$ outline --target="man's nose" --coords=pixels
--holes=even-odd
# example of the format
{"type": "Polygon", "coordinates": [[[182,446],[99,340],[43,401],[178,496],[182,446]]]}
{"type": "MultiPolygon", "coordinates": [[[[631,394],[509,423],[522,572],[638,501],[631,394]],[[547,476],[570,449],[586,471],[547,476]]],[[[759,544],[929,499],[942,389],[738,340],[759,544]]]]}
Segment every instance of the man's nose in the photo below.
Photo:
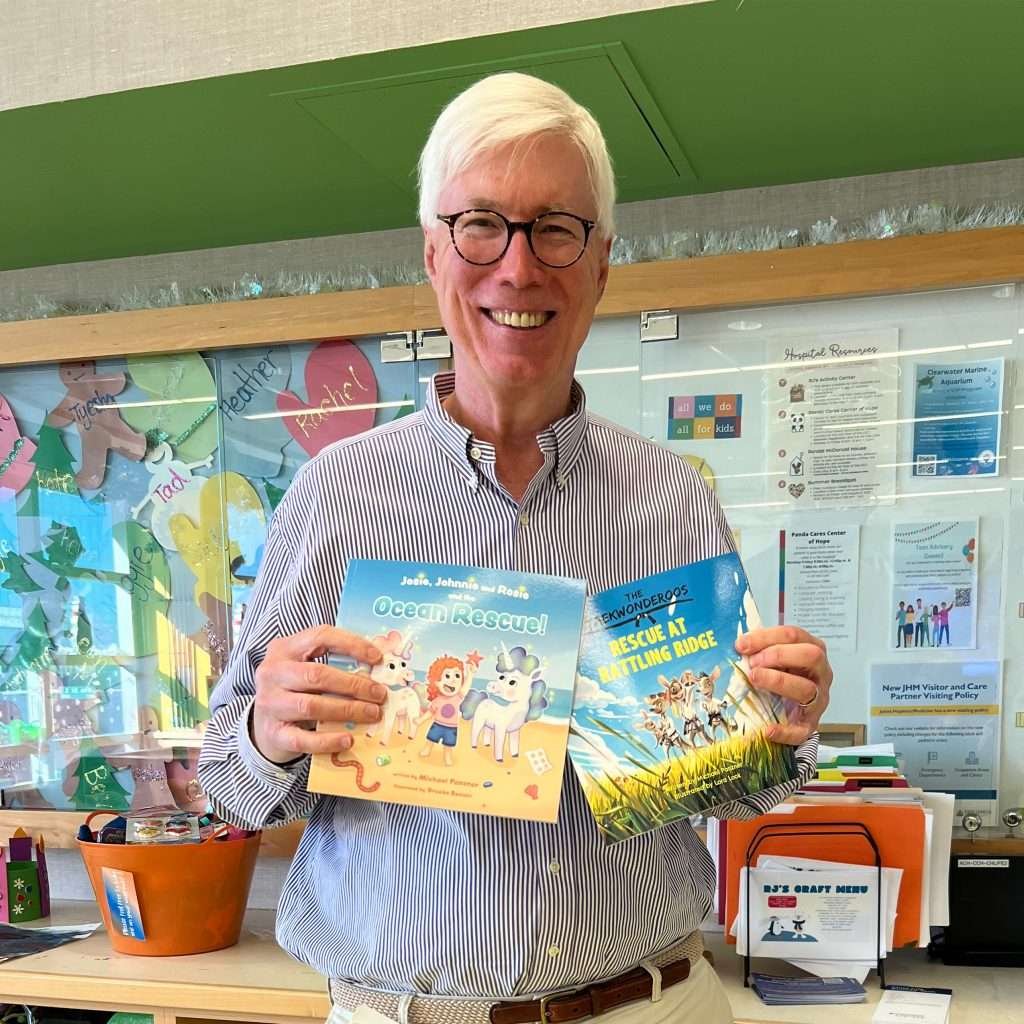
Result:
{"type": "Polygon", "coordinates": [[[545,267],[534,254],[530,247],[526,229],[518,229],[513,232],[507,249],[498,266],[502,279],[516,287],[524,287],[542,282],[546,271],[545,267]]]}

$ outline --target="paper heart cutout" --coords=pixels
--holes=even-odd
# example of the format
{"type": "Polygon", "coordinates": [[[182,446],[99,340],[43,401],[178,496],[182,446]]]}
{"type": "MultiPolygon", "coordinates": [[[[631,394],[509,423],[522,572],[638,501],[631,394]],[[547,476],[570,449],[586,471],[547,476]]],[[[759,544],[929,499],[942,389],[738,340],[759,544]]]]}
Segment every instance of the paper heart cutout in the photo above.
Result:
{"type": "Polygon", "coordinates": [[[802,482],[798,484],[790,484],[788,489],[790,494],[795,498],[800,498],[805,490],[805,486],[802,482]]]}
{"type": "Polygon", "coordinates": [[[277,411],[285,413],[284,422],[290,434],[311,457],[333,442],[360,433],[373,427],[376,409],[365,407],[375,405],[378,396],[377,383],[371,363],[354,343],[346,339],[337,339],[320,343],[309,355],[305,369],[305,380],[308,400],[304,401],[292,392],[282,392],[277,398],[277,411]],[[346,405],[362,407],[349,411],[345,410],[346,405]]]}
{"type": "Polygon", "coordinates": [[[35,465],[31,460],[36,450],[36,445],[30,438],[23,436],[14,417],[12,409],[4,396],[0,394],[0,501],[11,498],[27,484],[35,470],[35,465]]]}
{"type": "Polygon", "coordinates": [[[539,791],[537,784],[530,784],[524,788],[524,793],[534,800],[538,799],[539,791]]]}

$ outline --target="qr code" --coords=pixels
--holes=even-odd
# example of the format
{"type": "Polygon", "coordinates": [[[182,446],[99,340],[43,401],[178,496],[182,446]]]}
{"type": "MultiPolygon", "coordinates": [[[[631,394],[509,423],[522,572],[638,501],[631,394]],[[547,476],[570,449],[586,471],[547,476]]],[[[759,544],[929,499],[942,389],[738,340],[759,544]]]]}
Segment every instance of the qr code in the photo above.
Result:
{"type": "Polygon", "coordinates": [[[967,587],[965,588],[957,588],[955,591],[955,607],[961,607],[966,608],[971,607],[972,592],[972,588],[967,587]]]}
{"type": "Polygon", "coordinates": [[[937,455],[916,455],[915,476],[936,476],[937,455]]]}

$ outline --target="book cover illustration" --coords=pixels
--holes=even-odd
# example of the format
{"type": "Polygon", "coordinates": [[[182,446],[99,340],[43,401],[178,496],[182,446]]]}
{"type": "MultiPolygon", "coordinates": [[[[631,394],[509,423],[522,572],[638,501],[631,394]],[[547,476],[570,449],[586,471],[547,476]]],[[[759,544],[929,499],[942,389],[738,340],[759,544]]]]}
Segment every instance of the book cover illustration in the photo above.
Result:
{"type": "Polygon", "coordinates": [[[625,839],[796,777],[793,749],[767,741],[763,728],[786,719],[782,700],[751,688],[747,661],[735,651],[736,637],[761,625],[739,557],[730,553],[658,574],[595,595],[587,605],[569,753],[599,827],[610,841],[625,839]]]}
{"type": "MultiPolygon", "coordinates": [[[[337,723],[352,732],[353,746],[340,754],[314,756],[307,787],[314,792],[551,822],[557,819],[585,600],[585,582],[540,575],[461,566],[393,561],[351,560],[337,618],[338,626],[371,638],[385,656],[375,667],[357,667],[390,689],[381,720],[369,726],[337,723]]],[[[337,660],[339,667],[354,668],[352,661],[337,660]]]]}

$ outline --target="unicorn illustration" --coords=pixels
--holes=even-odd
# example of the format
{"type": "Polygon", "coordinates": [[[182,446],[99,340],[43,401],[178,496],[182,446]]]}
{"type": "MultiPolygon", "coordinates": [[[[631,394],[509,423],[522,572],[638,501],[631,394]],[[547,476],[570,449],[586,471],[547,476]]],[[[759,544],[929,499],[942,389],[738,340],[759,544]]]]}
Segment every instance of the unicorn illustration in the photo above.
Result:
{"type": "Polygon", "coordinates": [[[408,740],[412,738],[419,723],[422,706],[420,696],[413,687],[414,672],[408,667],[412,656],[412,641],[405,642],[400,631],[390,630],[386,635],[376,636],[371,640],[384,656],[379,663],[367,669],[371,679],[386,686],[389,692],[383,708],[381,720],[366,731],[368,736],[373,737],[381,729],[380,744],[388,745],[394,727],[401,735],[404,725],[408,740]]]}
{"type": "Polygon", "coordinates": [[[519,755],[520,731],[525,722],[539,719],[548,704],[545,694],[548,687],[541,677],[542,669],[540,660],[520,645],[498,655],[495,668],[498,676],[487,684],[486,692],[471,690],[462,701],[461,712],[464,719],[471,720],[471,746],[476,749],[481,736],[485,745],[493,745],[495,761],[503,762],[507,738],[509,753],[514,757],[519,755]]]}

